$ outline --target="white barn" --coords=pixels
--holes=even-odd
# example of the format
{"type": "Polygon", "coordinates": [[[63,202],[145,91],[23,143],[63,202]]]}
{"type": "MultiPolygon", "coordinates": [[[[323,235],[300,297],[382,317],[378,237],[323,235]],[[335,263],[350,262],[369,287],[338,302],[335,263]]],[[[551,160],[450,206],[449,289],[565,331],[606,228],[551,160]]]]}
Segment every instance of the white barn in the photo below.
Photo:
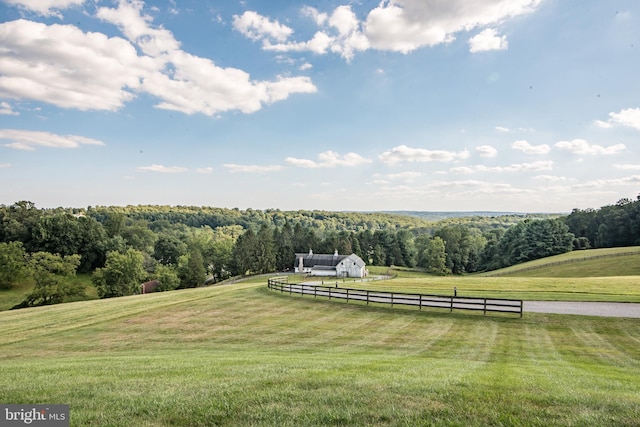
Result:
{"type": "Polygon", "coordinates": [[[314,254],[311,249],[308,254],[304,253],[296,253],[296,259],[294,269],[295,273],[303,273],[315,276],[336,277],[351,277],[360,278],[365,277],[368,273],[365,263],[358,255],[352,253],[351,255],[338,255],[337,249],[333,255],[327,254],[314,254]]]}

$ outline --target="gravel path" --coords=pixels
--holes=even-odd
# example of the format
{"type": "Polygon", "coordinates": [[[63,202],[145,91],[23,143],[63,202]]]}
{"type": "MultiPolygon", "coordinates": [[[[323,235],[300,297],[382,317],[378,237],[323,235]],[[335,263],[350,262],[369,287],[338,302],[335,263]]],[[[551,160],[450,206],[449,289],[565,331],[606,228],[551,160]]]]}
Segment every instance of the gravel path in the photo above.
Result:
{"type": "Polygon", "coordinates": [[[550,313],[559,314],[571,314],[595,316],[615,317],[640,318],[640,303],[593,302],[562,302],[540,301],[524,301],[524,312],[550,313]]]}

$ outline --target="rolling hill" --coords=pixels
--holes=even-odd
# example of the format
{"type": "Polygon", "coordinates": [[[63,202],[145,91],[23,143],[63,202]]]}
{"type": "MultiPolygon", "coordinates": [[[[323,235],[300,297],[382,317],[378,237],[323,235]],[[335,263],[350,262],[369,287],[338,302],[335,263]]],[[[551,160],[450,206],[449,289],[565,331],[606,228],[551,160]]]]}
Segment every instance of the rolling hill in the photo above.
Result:
{"type": "Polygon", "coordinates": [[[599,277],[622,276],[640,276],[640,247],[623,247],[619,248],[593,249],[581,251],[576,251],[523,263],[495,271],[478,274],[478,276],[494,277],[503,276],[534,277],[599,277]]]}
{"type": "Polygon", "coordinates": [[[510,425],[555,426],[588,425],[629,426],[638,422],[637,394],[640,389],[640,324],[637,320],[530,314],[520,318],[371,307],[283,295],[267,290],[264,279],[214,287],[64,304],[0,313],[0,379],[0,401],[16,403],[69,403],[72,426],[193,426],[232,425],[236,426],[359,425],[403,426],[410,425],[510,425]]]}

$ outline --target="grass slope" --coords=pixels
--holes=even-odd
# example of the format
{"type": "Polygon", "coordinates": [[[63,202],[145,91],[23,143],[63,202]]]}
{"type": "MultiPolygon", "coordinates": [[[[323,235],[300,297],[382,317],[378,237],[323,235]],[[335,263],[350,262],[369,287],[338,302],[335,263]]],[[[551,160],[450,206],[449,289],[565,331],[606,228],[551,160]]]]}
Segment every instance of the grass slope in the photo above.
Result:
{"type": "MultiPolygon", "coordinates": [[[[35,285],[32,279],[28,279],[8,290],[0,290],[0,311],[8,310],[24,301],[27,296],[33,291],[35,285]]],[[[82,285],[85,290],[85,296],[76,298],[76,300],[81,300],[98,299],[97,289],[92,284],[90,274],[77,274],[76,276],[68,278],[69,283],[78,284],[82,285]]]]}
{"type": "Polygon", "coordinates": [[[562,426],[585,425],[631,426],[640,424],[640,323],[636,320],[528,314],[523,319],[394,309],[343,304],[268,292],[263,278],[258,282],[96,301],[90,301],[0,313],[0,379],[0,401],[15,403],[66,403],[71,405],[71,425],[77,426],[348,425],[394,425],[402,426],[461,425],[470,426],[501,425],[562,426]]]}
{"type": "Polygon", "coordinates": [[[595,249],[580,251],[574,251],[523,263],[495,271],[480,274],[480,276],[507,276],[530,277],[599,277],[622,276],[640,276],[640,247],[630,247],[595,249]]]}

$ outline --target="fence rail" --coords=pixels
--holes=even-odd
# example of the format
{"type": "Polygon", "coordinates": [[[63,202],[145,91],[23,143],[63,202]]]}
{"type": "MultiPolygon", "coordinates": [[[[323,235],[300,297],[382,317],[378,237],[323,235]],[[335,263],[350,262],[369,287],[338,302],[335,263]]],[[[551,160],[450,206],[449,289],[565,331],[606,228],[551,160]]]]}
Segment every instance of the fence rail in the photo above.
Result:
{"type": "Polygon", "coordinates": [[[482,311],[485,316],[487,312],[517,313],[521,318],[523,314],[523,300],[492,298],[479,298],[422,294],[399,293],[348,288],[300,284],[289,284],[287,277],[268,278],[268,288],[283,293],[306,295],[316,297],[324,297],[349,301],[357,301],[364,302],[368,305],[372,303],[410,306],[438,308],[453,310],[465,310],[482,311]]]}

